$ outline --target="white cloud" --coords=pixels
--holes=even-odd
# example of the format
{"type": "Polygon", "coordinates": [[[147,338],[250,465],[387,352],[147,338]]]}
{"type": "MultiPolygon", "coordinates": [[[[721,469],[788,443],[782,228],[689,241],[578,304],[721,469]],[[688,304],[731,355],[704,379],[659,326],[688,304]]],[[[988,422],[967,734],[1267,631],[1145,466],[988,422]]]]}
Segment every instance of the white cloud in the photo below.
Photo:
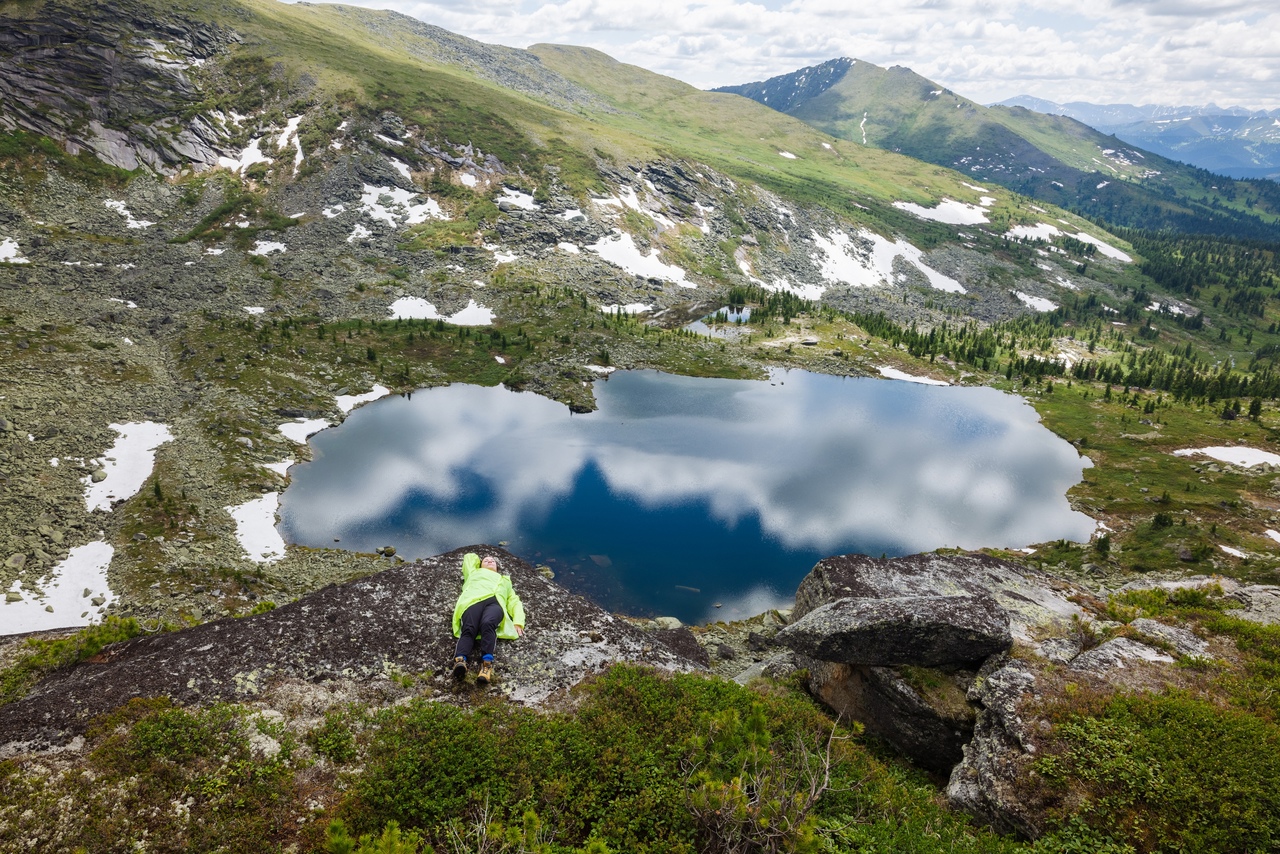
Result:
{"type": "Polygon", "coordinates": [[[1067,9],[1050,0],[898,0],[861,6],[853,14],[847,0],[794,0],[790,2],[715,0],[691,4],[662,0],[638,5],[625,0],[564,0],[535,4],[526,0],[474,3],[453,1],[356,0],[357,5],[393,9],[484,42],[523,47],[540,42],[582,45],[601,49],[615,58],[704,87],[753,81],[847,54],[883,66],[904,65],[968,98],[985,103],[1025,92],[1052,100],[1184,104],[1213,102],[1270,108],[1280,107],[1280,96],[1272,82],[1280,76],[1280,10],[1269,0],[1081,0],[1067,9]]]}

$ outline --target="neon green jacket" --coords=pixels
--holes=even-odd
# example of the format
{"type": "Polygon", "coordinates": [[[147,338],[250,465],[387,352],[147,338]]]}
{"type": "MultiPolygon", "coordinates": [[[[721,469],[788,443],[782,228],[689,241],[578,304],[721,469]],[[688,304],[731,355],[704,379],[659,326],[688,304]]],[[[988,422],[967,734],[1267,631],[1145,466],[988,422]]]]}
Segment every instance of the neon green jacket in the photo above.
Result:
{"type": "Polygon", "coordinates": [[[452,624],[454,637],[460,636],[462,615],[471,605],[495,596],[505,614],[497,632],[499,638],[513,640],[519,638],[514,625],[525,626],[525,613],[521,601],[515,592],[509,577],[494,571],[482,568],[480,557],[474,553],[468,553],[463,556],[462,567],[463,586],[455,607],[452,624]]]}

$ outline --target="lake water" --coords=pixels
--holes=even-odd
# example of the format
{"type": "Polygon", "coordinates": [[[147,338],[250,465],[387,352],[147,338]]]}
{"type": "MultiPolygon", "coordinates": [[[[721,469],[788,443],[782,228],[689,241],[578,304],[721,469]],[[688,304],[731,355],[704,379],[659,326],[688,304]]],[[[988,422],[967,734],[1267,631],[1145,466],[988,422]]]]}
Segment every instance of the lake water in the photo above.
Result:
{"type": "Polygon", "coordinates": [[[669,614],[691,623],[746,616],[791,601],[798,582],[821,557],[850,552],[895,556],[944,547],[1015,547],[1062,538],[1086,542],[1095,523],[1069,507],[1064,495],[1089,463],[1040,424],[1034,410],[1021,399],[986,388],[932,387],[903,382],[778,371],[765,381],[702,379],[639,371],[619,372],[595,385],[599,411],[580,415],[547,398],[500,388],[454,385],[376,401],[353,412],[343,424],[311,437],[314,460],[294,467],[280,507],[280,532],[292,543],[368,551],[391,544],[406,558],[425,557],[472,543],[500,544],[528,561],[552,566],[557,581],[613,610],[636,614],[669,614]]]}

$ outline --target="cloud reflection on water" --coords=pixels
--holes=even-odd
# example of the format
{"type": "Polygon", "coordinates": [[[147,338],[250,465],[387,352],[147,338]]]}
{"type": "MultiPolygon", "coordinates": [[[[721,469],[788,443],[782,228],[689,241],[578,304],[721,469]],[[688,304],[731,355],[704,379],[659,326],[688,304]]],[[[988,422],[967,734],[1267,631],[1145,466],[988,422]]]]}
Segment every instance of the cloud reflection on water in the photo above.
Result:
{"type": "Polygon", "coordinates": [[[287,539],[320,547],[341,536],[344,547],[368,550],[391,541],[406,556],[421,556],[476,542],[520,541],[521,533],[543,524],[572,493],[584,472],[594,466],[615,500],[632,501],[647,509],[699,506],[728,528],[756,519],[764,535],[790,549],[830,554],[853,549],[901,554],[943,547],[1018,546],[1060,538],[1088,540],[1094,521],[1070,509],[1064,495],[1087,464],[1070,445],[1048,432],[1023,400],[985,388],[945,388],[869,379],[844,379],[792,371],[775,373],[769,382],[698,379],[644,372],[621,372],[595,386],[600,411],[571,416],[561,404],[524,392],[458,385],[382,400],[356,410],[344,425],[312,437],[315,461],[295,467],[280,511],[287,539]]]}

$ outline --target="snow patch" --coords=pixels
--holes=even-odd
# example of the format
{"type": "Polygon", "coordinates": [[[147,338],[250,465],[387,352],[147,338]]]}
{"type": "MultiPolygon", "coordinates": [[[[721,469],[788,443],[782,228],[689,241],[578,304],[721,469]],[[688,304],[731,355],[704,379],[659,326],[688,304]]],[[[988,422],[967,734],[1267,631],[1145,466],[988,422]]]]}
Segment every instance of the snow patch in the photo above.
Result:
{"type": "Polygon", "coordinates": [[[60,628],[91,625],[97,621],[116,597],[108,585],[107,572],[114,554],[113,546],[99,540],[71,549],[67,558],[57,564],[47,578],[43,580],[39,592],[23,591],[20,579],[14,583],[10,590],[23,596],[20,601],[4,603],[0,608],[0,636],[60,628]],[[101,596],[101,603],[95,606],[90,599],[101,596]]]}
{"type": "Polygon", "coordinates": [[[881,366],[877,369],[883,377],[890,379],[906,381],[921,384],[937,386],[950,386],[948,382],[927,377],[908,374],[900,370],[891,367],[881,366]]]}
{"type": "Polygon", "coordinates": [[[914,203],[898,201],[893,202],[893,206],[922,219],[956,225],[971,225],[990,222],[982,205],[968,204],[944,197],[934,208],[925,208],[914,203]]]}
{"type": "Polygon", "coordinates": [[[280,242],[270,241],[256,241],[254,248],[249,251],[249,254],[263,256],[276,252],[283,253],[287,251],[286,245],[280,242]]]}
{"type": "Polygon", "coordinates": [[[119,435],[112,447],[105,452],[101,468],[106,472],[107,477],[96,484],[88,474],[81,480],[85,487],[86,508],[90,512],[101,509],[109,511],[115,501],[127,499],[138,492],[153,470],[156,448],[174,438],[166,425],[149,421],[108,425],[119,435]]]}
{"type": "Polygon", "coordinates": [[[106,207],[115,211],[126,219],[126,226],[131,229],[145,229],[155,224],[154,222],[136,219],[128,209],[123,201],[107,199],[103,202],[106,207]]]}
{"type": "Polygon", "coordinates": [[[576,244],[565,242],[561,242],[557,244],[557,248],[571,254],[580,254],[581,250],[576,244]]]}
{"type": "Polygon", "coordinates": [[[402,297],[389,306],[392,319],[424,319],[433,320],[438,319],[457,326],[484,326],[491,325],[495,315],[492,310],[477,303],[473,300],[469,301],[467,306],[451,315],[447,316],[441,315],[434,304],[418,297],[402,297]]]}
{"type": "Polygon", "coordinates": [[[607,376],[614,372],[616,368],[612,366],[586,365],[585,368],[592,373],[603,376],[607,376]]]}
{"type": "Polygon", "coordinates": [[[398,160],[391,158],[389,161],[390,165],[407,180],[411,180],[411,171],[408,165],[398,160]]]}
{"type": "Polygon", "coordinates": [[[373,401],[390,394],[390,389],[375,383],[371,391],[358,395],[338,395],[335,399],[336,406],[344,413],[348,413],[360,404],[373,401]]]}
{"type": "Polygon", "coordinates": [[[356,223],[350,235],[346,239],[348,243],[353,243],[358,240],[362,240],[372,236],[372,232],[361,223],[356,223]]]}
{"type": "Polygon", "coordinates": [[[830,281],[858,287],[868,287],[894,282],[893,265],[895,258],[901,257],[921,271],[935,289],[965,294],[965,289],[959,282],[936,271],[926,265],[921,251],[905,240],[891,241],[873,232],[861,229],[858,236],[872,244],[870,256],[863,256],[846,233],[836,230],[825,238],[815,233],[811,235],[822,256],[818,260],[823,277],[830,281]]]}
{"type": "Polygon", "coordinates": [[[656,249],[652,250],[647,255],[642,253],[630,234],[615,229],[612,234],[602,238],[594,244],[586,247],[597,254],[603,259],[634,275],[662,279],[687,288],[696,288],[697,284],[687,281],[687,272],[678,266],[666,264],[659,259],[656,249]]]}
{"type": "Polygon", "coordinates": [[[653,311],[654,306],[649,304],[635,303],[621,305],[601,305],[601,311],[607,314],[634,314],[645,313],[653,311]]]}
{"type": "Polygon", "coordinates": [[[476,187],[478,182],[476,176],[469,173],[460,173],[458,177],[460,182],[465,186],[472,188],[476,187]]]}
{"type": "Polygon", "coordinates": [[[0,263],[25,264],[30,263],[28,259],[19,255],[19,245],[15,239],[6,237],[0,243],[0,263]]]}
{"type": "Polygon", "coordinates": [[[797,155],[788,151],[779,151],[778,153],[781,157],[794,160],[797,159],[797,155]]]}
{"type": "Polygon", "coordinates": [[[1219,545],[1219,548],[1224,552],[1232,556],[1243,559],[1248,557],[1246,553],[1237,549],[1224,545],[1219,545]]]}
{"type": "MultiPolygon", "coordinates": [[[[1007,236],[1020,239],[1037,239],[1050,240],[1055,236],[1066,233],[1056,227],[1046,223],[1040,223],[1034,226],[1019,225],[1008,230],[1007,236]]],[[[1095,245],[1100,253],[1107,257],[1127,263],[1131,263],[1133,259],[1128,254],[1085,232],[1078,232],[1070,236],[1078,240],[1095,245]]]]}
{"type": "Polygon", "coordinates": [[[261,152],[260,147],[262,136],[252,140],[246,148],[236,157],[219,157],[219,165],[238,173],[242,173],[256,163],[272,163],[271,159],[261,152]]]}
{"type": "Polygon", "coordinates": [[[1201,454],[1223,462],[1243,467],[1251,467],[1256,465],[1265,464],[1280,466],[1280,454],[1247,447],[1230,447],[1216,446],[1196,449],[1183,449],[1173,451],[1174,455],[1183,457],[1201,454]]]}
{"type": "Polygon", "coordinates": [[[324,208],[322,211],[322,215],[331,219],[336,217],[345,211],[345,206],[341,204],[338,204],[333,206],[324,208]]]}
{"type": "Polygon", "coordinates": [[[499,202],[506,202],[514,206],[522,209],[532,211],[539,210],[541,206],[537,204],[532,195],[504,186],[501,195],[497,200],[499,202]]]}
{"type": "Polygon", "coordinates": [[[291,139],[295,149],[294,167],[295,171],[303,162],[304,154],[297,132],[302,116],[287,119],[286,128],[277,139],[277,150],[283,151],[288,145],[291,139]]]}
{"type": "Polygon", "coordinates": [[[448,221],[449,217],[435,200],[429,198],[423,203],[413,205],[412,200],[420,194],[416,192],[393,187],[380,187],[364,183],[361,199],[361,210],[372,219],[382,221],[393,228],[402,223],[408,225],[419,224],[430,218],[448,221]]]}
{"type": "Polygon", "coordinates": [[[1014,296],[1025,305],[1038,312],[1049,312],[1058,308],[1057,304],[1045,298],[1029,295],[1019,291],[1013,291],[1014,296]]]}
{"type": "Polygon", "coordinates": [[[331,426],[331,422],[324,419],[299,419],[279,425],[278,431],[293,442],[300,444],[305,444],[309,436],[331,426]]]}
{"type": "Polygon", "coordinates": [[[265,312],[265,308],[260,306],[244,306],[243,308],[245,312],[251,315],[260,315],[265,312]]]}
{"type": "Polygon", "coordinates": [[[285,557],[285,543],[275,527],[279,493],[271,492],[237,506],[230,506],[223,508],[232,516],[236,526],[236,538],[250,560],[260,563],[271,563],[285,557]]]}

